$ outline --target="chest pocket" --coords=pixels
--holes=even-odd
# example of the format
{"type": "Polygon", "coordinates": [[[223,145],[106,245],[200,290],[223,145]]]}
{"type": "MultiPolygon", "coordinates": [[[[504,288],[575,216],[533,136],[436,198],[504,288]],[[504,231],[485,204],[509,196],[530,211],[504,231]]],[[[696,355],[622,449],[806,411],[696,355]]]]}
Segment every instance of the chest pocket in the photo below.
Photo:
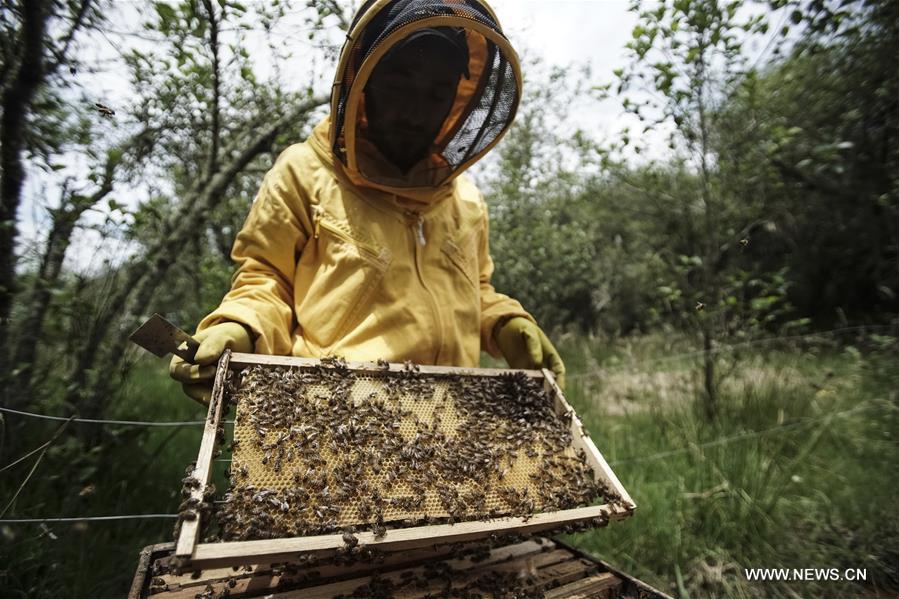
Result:
{"type": "Polygon", "coordinates": [[[478,261],[477,243],[479,230],[473,229],[454,239],[447,239],[444,243],[442,249],[444,254],[455,268],[464,280],[475,292],[479,292],[480,286],[480,275],[478,261]]]}
{"type": "Polygon", "coordinates": [[[349,226],[323,213],[317,213],[315,220],[315,236],[301,256],[297,276],[297,320],[307,341],[326,355],[334,345],[365,317],[372,295],[379,286],[390,262],[390,252],[369,242],[362,242],[353,236],[349,226]]]}

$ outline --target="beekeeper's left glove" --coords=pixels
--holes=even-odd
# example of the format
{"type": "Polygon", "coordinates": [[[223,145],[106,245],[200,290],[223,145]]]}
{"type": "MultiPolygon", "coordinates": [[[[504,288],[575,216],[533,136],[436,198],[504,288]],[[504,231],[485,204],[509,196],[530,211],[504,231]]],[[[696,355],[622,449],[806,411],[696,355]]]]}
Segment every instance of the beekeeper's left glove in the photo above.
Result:
{"type": "Polygon", "coordinates": [[[499,327],[495,335],[497,345],[511,368],[532,369],[548,368],[552,371],[559,386],[564,389],[565,381],[565,367],[559,354],[546,335],[538,326],[526,318],[522,317],[513,317],[499,327]]]}

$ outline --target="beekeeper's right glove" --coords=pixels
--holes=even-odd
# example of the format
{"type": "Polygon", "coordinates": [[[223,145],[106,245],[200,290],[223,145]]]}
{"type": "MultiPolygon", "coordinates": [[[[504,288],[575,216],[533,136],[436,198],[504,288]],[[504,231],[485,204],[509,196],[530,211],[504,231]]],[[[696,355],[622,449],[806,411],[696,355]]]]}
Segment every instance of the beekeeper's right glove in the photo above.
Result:
{"type": "Polygon", "coordinates": [[[170,376],[181,383],[185,394],[201,403],[208,404],[211,394],[212,380],[215,374],[218,359],[227,348],[235,352],[250,353],[254,348],[253,340],[249,329],[243,325],[235,322],[224,322],[200,331],[193,336],[200,344],[195,356],[193,363],[187,362],[178,356],[173,357],[170,364],[170,376]]]}

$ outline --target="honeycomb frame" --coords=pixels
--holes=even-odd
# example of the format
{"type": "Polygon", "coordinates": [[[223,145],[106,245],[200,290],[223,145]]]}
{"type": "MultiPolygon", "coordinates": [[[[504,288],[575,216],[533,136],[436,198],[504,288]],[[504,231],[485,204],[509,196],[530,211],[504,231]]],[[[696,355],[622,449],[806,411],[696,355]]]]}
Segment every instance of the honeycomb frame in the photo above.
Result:
{"type": "MultiPolygon", "coordinates": [[[[571,459],[577,453],[590,470],[595,481],[608,491],[602,505],[543,510],[524,516],[505,514],[495,495],[478,502],[478,509],[458,520],[447,512],[445,496],[442,505],[437,496],[437,484],[425,492],[424,506],[387,506],[378,524],[385,522],[395,525],[385,537],[384,531],[359,532],[355,537],[360,544],[387,551],[477,539],[508,533],[517,534],[543,531],[592,522],[594,526],[631,515],[636,506],[583,428],[582,424],[548,371],[417,366],[380,362],[339,362],[354,378],[348,397],[357,408],[366,401],[390,399],[383,380],[400,375],[431,381],[432,395],[424,400],[396,395],[392,398],[408,416],[397,424],[399,438],[407,440],[414,434],[410,419],[420,423],[433,416],[435,407],[442,405],[440,417],[430,425],[450,440],[458,432],[459,418],[452,413],[448,380],[475,377],[522,376],[542,385],[552,398],[554,414],[570,426],[570,446],[565,449],[571,459]]],[[[320,534],[305,532],[286,538],[223,541],[208,543],[199,543],[200,520],[210,516],[200,510],[182,521],[176,553],[183,561],[206,566],[234,565],[312,552],[321,555],[339,553],[347,539],[337,529],[365,523],[356,504],[343,507],[331,522],[333,531],[320,534]]],[[[189,491],[199,505],[209,496],[212,452],[208,446],[223,440],[222,407],[226,402],[226,380],[229,374],[249,368],[278,369],[307,372],[334,366],[334,361],[226,352],[220,361],[197,465],[190,477],[197,485],[189,491]]],[[[234,432],[235,446],[231,473],[241,469],[248,480],[258,482],[272,477],[272,469],[262,464],[262,443],[253,443],[247,416],[239,405],[234,432]]],[[[536,451],[534,456],[518,454],[515,463],[505,464],[501,477],[510,489],[528,489],[540,463],[536,451]]],[[[285,467],[275,479],[266,481],[266,487],[276,490],[287,488],[295,467],[285,467]]],[[[337,453],[322,460],[331,467],[324,472],[333,472],[337,453]]],[[[391,456],[387,458],[380,482],[384,484],[384,472],[390,473],[391,456]]],[[[313,395],[327,402],[327,395],[312,391],[313,395]]]]}

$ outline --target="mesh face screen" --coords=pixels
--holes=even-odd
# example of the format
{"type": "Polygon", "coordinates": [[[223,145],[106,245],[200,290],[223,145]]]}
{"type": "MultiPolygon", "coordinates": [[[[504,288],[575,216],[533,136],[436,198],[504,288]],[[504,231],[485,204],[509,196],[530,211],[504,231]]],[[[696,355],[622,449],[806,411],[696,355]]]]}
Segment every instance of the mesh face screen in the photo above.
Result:
{"type": "MultiPolygon", "coordinates": [[[[484,150],[510,125],[519,99],[518,82],[510,58],[495,43],[472,31],[468,34],[477,37],[484,62],[480,71],[472,75],[477,78],[476,94],[469,102],[450,135],[421,166],[402,176],[386,174],[363,160],[359,160],[359,172],[367,179],[373,182],[394,187],[408,187],[439,186],[464,163],[484,150]]],[[[454,16],[487,27],[499,37],[505,39],[498,25],[481,5],[473,0],[395,0],[380,11],[344,52],[351,53],[345,70],[340,76],[340,87],[332,123],[338,133],[333,148],[333,154],[346,166],[348,162],[345,145],[345,130],[353,126],[359,139],[365,135],[357,123],[346,122],[350,91],[362,62],[375,51],[388,36],[399,28],[424,19],[444,15],[454,16]]],[[[357,14],[357,19],[371,3],[367,2],[357,14]]]]}
{"type": "Polygon", "coordinates": [[[520,377],[423,375],[413,372],[360,372],[319,367],[307,369],[254,366],[243,371],[232,399],[238,402],[231,469],[232,486],[216,518],[225,541],[322,534],[350,526],[377,529],[385,525],[406,526],[552,511],[586,505],[611,494],[571,446],[570,421],[554,412],[551,396],[542,390],[542,381],[520,377]]]}

